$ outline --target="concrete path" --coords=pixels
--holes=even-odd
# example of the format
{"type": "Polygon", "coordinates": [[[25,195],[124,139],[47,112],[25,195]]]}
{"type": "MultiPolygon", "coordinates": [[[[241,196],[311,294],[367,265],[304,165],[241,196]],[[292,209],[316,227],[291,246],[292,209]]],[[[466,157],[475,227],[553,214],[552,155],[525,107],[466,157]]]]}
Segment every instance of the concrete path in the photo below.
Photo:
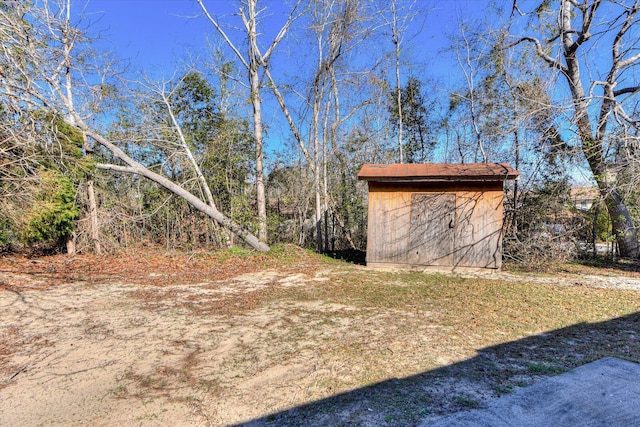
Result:
{"type": "Polygon", "coordinates": [[[543,380],[529,387],[523,388],[490,402],[487,408],[456,413],[421,425],[421,427],[468,426],[514,427],[535,426],[546,427],[550,426],[613,427],[640,426],[640,365],[615,358],[604,358],[577,368],[569,372],[543,380]]]}

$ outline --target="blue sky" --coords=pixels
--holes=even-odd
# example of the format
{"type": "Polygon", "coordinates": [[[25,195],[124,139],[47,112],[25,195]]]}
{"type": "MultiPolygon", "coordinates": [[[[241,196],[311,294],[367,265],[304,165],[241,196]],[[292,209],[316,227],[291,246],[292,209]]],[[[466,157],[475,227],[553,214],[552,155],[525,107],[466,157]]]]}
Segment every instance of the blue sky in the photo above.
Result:
{"type": "Polygon", "coordinates": [[[205,40],[204,35],[210,31],[210,26],[202,18],[197,18],[199,10],[195,1],[183,0],[89,0],[84,9],[84,15],[93,22],[91,32],[99,32],[102,46],[116,54],[119,58],[131,61],[134,69],[140,71],[155,72],[162,69],[171,71],[185,55],[185,51],[194,49],[205,40]]]}
{"type": "MultiPolygon", "coordinates": [[[[92,32],[100,31],[103,46],[116,53],[119,58],[130,60],[134,70],[143,70],[153,75],[169,77],[177,65],[186,60],[190,54],[204,54],[208,42],[218,42],[219,38],[210,23],[204,18],[195,0],[86,0],[75,0],[79,10],[83,10],[84,16],[93,22],[92,32]]],[[[415,18],[415,27],[409,32],[418,35],[410,41],[413,46],[411,52],[427,62],[436,71],[441,70],[442,75],[450,74],[451,65],[441,51],[446,44],[447,36],[455,30],[458,20],[483,16],[487,0],[443,0],[423,1],[416,4],[429,11],[427,16],[415,18]]],[[[288,9],[282,1],[262,1],[267,10],[264,17],[262,31],[272,30],[284,22],[288,9]]],[[[231,17],[236,2],[229,0],[204,0],[211,13],[223,21],[239,22],[236,17],[231,17]]]]}

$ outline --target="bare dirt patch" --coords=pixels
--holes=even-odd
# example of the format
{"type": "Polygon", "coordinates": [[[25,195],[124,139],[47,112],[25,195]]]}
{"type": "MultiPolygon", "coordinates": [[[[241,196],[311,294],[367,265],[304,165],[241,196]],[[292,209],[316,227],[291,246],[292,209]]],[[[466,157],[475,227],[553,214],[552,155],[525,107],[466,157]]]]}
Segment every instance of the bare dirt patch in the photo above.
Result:
{"type": "Polygon", "coordinates": [[[381,272],[336,262],[287,246],[267,255],[239,252],[196,254],[130,253],[115,257],[51,257],[34,260],[16,257],[0,257],[0,425],[226,425],[247,422],[254,425],[408,425],[445,413],[480,406],[489,398],[609,354],[640,362],[638,347],[640,294],[633,286],[635,278],[628,275],[617,280],[618,289],[600,289],[598,275],[586,286],[582,277],[568,271],[561,284],[514,275],[493,278],[461,277],[415,272],[381,272]]]}

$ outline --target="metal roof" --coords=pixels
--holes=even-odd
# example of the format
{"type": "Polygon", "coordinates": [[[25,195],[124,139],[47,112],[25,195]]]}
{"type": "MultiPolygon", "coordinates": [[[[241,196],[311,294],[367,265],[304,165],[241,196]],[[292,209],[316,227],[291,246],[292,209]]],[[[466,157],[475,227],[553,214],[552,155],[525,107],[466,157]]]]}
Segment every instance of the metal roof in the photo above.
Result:
{"type": "Polygon", "coordinates": [[[520,174],[507,163],[481,163],[459,164],[364,164],[358,175],[358,179],[370,181],[393,181],[414,182],[437,181],[501,181],[507,179],[516,179],[520,174]]]}

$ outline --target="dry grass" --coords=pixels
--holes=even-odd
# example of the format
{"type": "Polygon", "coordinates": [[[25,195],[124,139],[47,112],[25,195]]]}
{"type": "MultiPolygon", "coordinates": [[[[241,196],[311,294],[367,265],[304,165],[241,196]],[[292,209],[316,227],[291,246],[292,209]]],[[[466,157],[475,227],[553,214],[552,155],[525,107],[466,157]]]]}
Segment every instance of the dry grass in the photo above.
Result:
{"type": "Polygon", "coordinates": [[[599,257],[569,262],[549,262],[539,263],[532,265],[527,265],[519,263],[506,263],[506,269],[511,271],[562,274],[596,275],[607,276],[640,277],[640,263],[636,261],[622,259],[615,261],[603,257],[599,257]]]}
{"type": "Polygon", "coordinates": [[[335,391],[357,390],[344,399],[335,398],[271,418],[278,424],[293,416],[292,425],[300,414],[322,425],[327,413],[340,413],[324,406],[345,401],[385,408],[383,417],[370,424],[408,425],[427,415],[435,415],[477,406],[485,398],[499,395],[519,386],[528,385],[541,376],[553,375],[604,356],[614,356],[640,362],[640,348],[634,344],[640,332],[639,292],[459,278],[435,274],[350,271],[322,286],[291,290],[284,299],[296,301],[318,301],[355,308],[347,312],[326,314],[318,313],[315,322],[338,322],[340,318],[350,318],[350,325],[356,325],[325,344],[327,357],[337,360],[347,359],[357,374],[337,385],[335,391]]]}
{"type": "MultiPolygon", "coordinates": [[[[43,295],[64,299],[81,297],[87,304],[72,307],[90,318],[76,332],[107,353],[126,346],[137,350],[101,364],[110,382],[108,396],[100,404],[120,405],[155,402],[154,412],[136,414],[135,422],[227,424],[253,419],[253,425],[409,425],[440,414],[481,406],[485,400],[601,357],[614,356],[640,362],[640,348],[636,345],[640,331],[640,292],[634,291],[494,280],[412,272],[382,272],[338,262],[291,247],[280,247],[270,254],[230,251],[211,254],[150,254],[107,258],[90,257],[0,260],[1,297],[32,300],[43,295]],[[189,418],[167,418],[166,405],[183,405],[189,418]],[[66,281],[83,282],[85,287],[66,290],[66,281]],[[11,276],[19,273],[33,277],[31,282],[11,276]],[[115,282],[127,285],[125,289],[111,286],[115,282]],[[148,353],[143,365],[135,360],[148,353]],[[89,311],[100,301],[100,311],[89,311]]],[[[18,362],[24,354],[38,360],[38,355],[67,344],[60,328],[37,324],[36,316],[27,322],[29,311],[25,309],[0,326],[0,386],[8,390],[29,379],[18,362]]],[[[599,272],[592,267],[567,266],[562,275],[599,272]]],[[[110,418],[88,414],[83,421],[103,423],[110,418]]],[[[64,325],[66,312],[50,313],[64,325]]],[[[55,393],[53,378],[48,384],[50,393],[55,393]]]]}

